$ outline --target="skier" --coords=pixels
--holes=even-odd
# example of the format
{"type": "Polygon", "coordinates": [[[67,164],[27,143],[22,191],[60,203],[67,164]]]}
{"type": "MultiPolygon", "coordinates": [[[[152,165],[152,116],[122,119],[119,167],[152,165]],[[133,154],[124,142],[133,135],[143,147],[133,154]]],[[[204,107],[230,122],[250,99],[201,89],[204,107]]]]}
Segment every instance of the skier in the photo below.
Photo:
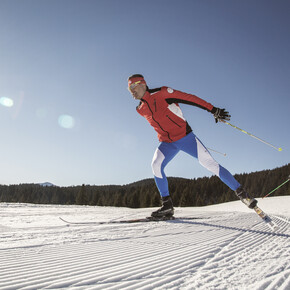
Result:
{"type": "Polygon", "coordinates": [[[134,99],[141,101],[136,109],[139,114],[147,119],[147,120],[157,133],[160,144],[156,150],[152,162],[152,168],[156,185],[160,193],[162,202],[162,207],[156,211],[152,212],[151,216],[156,218],[171,217],[174,213],[173,203],[168,190],[168,182],[164,170],[166,166],[174,157],[181,150],[198,159],[199,163],[220,178],[226,185],[232,189],[244,204],[250,208],[254,208],[257,204],[257,200],[251,198],[238,181],[232,175],[229,171],[216,162],[206,148],[193,132],[183,115],[178,103],[182,103],[199,107],[213,114],[216,123],[223,120],[230,120],[230,115],[226,110],[215,107],[211,104],[200,98],[194,95],[186,93],[164,86],[160,88],[149,89],[142,74],[134,74],[128,78],[128,88],[134,99]]]}

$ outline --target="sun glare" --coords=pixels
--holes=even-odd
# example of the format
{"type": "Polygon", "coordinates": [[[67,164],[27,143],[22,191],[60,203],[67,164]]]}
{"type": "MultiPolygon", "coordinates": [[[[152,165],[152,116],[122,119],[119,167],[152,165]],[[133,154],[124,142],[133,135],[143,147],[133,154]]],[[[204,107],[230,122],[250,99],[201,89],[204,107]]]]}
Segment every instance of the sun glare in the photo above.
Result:
{"type": "Polygon", "coordinates": [[[13,100],[7,97],[1,97],[0,100],[0,104],[5,107],[12,107],[14,104],[13,100]]]}
{"type": "Polygon", "coordinates": [[[58,122],[60,126],[61,127],[67,129],[72,129],[75,125],[75,121],[73,117],[69,115],[62,115],[58,117],[58,122]]]}

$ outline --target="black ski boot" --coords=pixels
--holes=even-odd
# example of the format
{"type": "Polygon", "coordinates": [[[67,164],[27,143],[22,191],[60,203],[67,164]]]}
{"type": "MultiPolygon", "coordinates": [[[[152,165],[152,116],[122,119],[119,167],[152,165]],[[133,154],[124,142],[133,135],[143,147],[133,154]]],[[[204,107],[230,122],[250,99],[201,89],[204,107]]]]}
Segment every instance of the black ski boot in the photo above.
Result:
{"type": "Polygon", "coordinates": [[[247,192],[241,187],[239,187],[235,192],[236,194],[240,199],[243,203],[251,209],[253,209],[257,204],[257,200],[253,198],[251,198],[247,192]]]}
{"type": "Polygon", "coordinates": [[[165,196],[167,197],[162,197],[162,207],[156,211],[152,212],[151,216],[153,217],[162,218],[164,217],[169,218],[173,216],[174,214],[174,210],[172,200],[170,196],[165,196]]]}

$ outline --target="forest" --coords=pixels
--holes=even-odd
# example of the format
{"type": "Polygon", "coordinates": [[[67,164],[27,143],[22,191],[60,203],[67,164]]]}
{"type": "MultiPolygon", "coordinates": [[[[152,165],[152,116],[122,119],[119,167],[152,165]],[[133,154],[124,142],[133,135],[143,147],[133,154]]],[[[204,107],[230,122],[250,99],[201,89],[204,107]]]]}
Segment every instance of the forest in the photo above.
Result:
{"type": "MultiPolygon", "coordinates": [[[[43,186],[35,184],[0,185],[0,202],[30,203],[41,204],[67,204],[109,206],[137,208],[148,207],[155,207],[160,205],[160,197],[153,178],[143,180],[125,185],[105,185],[101,186],[93,185],[83,185],[67,187],[49,186],[43,186]]],[[[168,178],[170,192],[173,200],[174,206],[203,206],[238,200],[234,192],[221,182],[217,176],[189,179],[173,177],[168,178]]],[[[253,197],[263,197],[289,179],[290,163],[286,165],[278,168],[250,173],[236,174],[235,177],[253,197]]],[[[269,196],[277,196],[290,195],[290,181],[281,186],[269,196]]]]}

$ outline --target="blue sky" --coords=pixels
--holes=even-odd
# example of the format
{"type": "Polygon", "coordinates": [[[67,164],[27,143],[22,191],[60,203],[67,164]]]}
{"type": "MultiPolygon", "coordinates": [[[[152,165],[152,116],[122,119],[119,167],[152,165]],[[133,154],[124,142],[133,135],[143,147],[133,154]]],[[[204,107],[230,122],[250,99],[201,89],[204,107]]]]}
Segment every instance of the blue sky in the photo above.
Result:
{"type": "MultiPolygon", "coordinates": [[[[127,76],[142,72],[151,88],[165,85],[200,97],[218,107],[225,107],[232,115],[231,123],[283,149],[282,153],[224,124],[215,124],[211,114],[195,107],[181,105],[184,114],[196,135],[210,148],[227,153],[226,157],[212,152],[214,158],[234,174],[275,168],[289,163],[290,56],[289,17],[290,1],[274,0],[218,0],[180,0],[119,1],[115,0],[41,0],[0,0],[0,101],[1,151],[0,184],[34,183],[48,181],[61,186],[85,184],[125,184],[152,177],[151,162],[158,140],[155,132],[143,118],[136,113],[137,101],[133,100],[127,89],[127,76]]],[[[195,160],[181,152],[167,167],[166,175],[194,178],[212,175],[195,160]]]]}

